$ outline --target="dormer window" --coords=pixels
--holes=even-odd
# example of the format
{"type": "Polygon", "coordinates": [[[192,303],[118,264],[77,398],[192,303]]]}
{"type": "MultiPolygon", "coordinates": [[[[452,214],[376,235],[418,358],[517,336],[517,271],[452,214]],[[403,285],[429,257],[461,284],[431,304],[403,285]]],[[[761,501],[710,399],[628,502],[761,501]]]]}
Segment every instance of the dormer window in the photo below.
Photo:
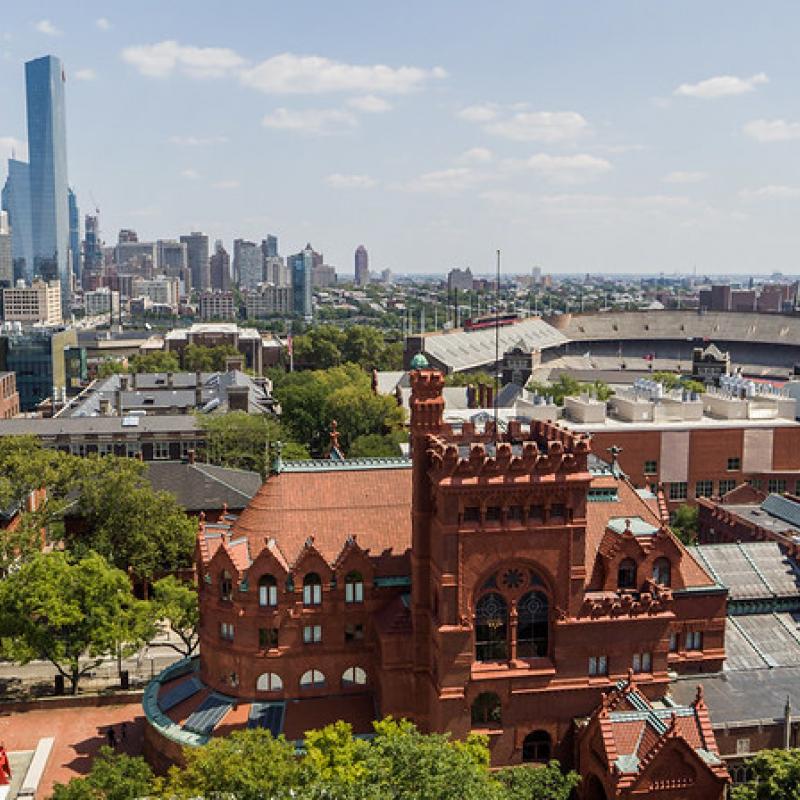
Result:
{"type": "Polygon", "coordinates": [[[220,577],[220,599],[223,601],[231,601],[232,599],[233,584],[232,577],[227,570],[223,570],[220,577]]]}
{"type": "Polygon", "coordinates": [[[309,573],[304,577],[303,584],[303,604],[306,606],[312,606],[321,605],[322,595],[321,596],[322,585],[320,576],[316,573],[309,573]]]}
{"type": "Polygon", "coordinates": [[[618,570],[618,589],[636,589],[636,580],[637,566],[635,561],[630,558],[625,558],[620,564],[618,570]]]}
{"type": "Polygon", "coordinates": [[[277,584],[276,579],[271,575],[263,575],[259,580],[258,588],[259,590],[259,605],[263,607],[274,607],[278,605],[277,584]]]}
{"type": "Polygon", "coordinates": [[[653,565],[653,581],[660,586],[669,587],[671,584],[671,565],[669,560],[664,557],[656,559],[653,565]]]}
{"type": "Polygon", "coordinates": [[[360,573],[356,572],[350,572],[345,579],[345,602],[349,604],[363,603],[364,593],[364,588],[363,579],[360,573]]]}

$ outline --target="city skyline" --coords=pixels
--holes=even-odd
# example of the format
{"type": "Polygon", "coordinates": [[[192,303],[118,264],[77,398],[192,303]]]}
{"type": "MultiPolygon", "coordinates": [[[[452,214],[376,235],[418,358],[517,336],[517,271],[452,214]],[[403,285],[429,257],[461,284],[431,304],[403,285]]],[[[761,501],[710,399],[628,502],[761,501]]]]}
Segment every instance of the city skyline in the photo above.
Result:
{"type": "Polygon", "coordinates": [[[119,228],[135,228],[142,239],[175,238],[198,230],[231,248],[234,238],[261,241],[270,231],[279,234],[285,256],[312,240],[346,274],[358,242],[366,243],[373,271],[430,274],[468,266],[477,274],[490,272],[494,250],[502,248],[507,273],[528,272],[535,264],[552,273],[660,273],[737,274],[797,273],[793,257],[799,243],[793,222],[800,196],[800,172],[793,157],[800,142],[800,106],[793,94],[797,71],[791,56],[800,16],[791,3],[778,3],[768,18],[744,3],[675,4],[645,9],[632,2],[575,11],[515,2],[489,10],[472,3],[413,4],[396,10],[349,2],[343,10],[318,6],[310,26],[306,10],[243,2],[228,9],[223,33],[213,10],[177,2],[153,17],[153,1],[117,11],[91,1],[69,15],[57,3],[40,2],[9,8],[0,27],[1,179],[12,151],[26,159],[24,62],[51,52],[66,66],[69,173],[81,210],[100,206],[102,238],[114,244],[119,228]]]}

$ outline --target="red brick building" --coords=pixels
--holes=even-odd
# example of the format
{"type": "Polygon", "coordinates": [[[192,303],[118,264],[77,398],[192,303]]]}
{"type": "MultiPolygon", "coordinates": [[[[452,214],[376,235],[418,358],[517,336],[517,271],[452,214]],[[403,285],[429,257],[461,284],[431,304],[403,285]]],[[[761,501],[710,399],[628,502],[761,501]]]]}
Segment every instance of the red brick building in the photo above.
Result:
{"type": "MultiPolygon", "coordinates": [[[[421,368],[412,373],[411,428],[413,461],[377,459],[280,464],[235,523],[205,524],[199,533],[197,556],[202,626],[199,667],[181,666],[153,683],[145,694],[150,758],[176,758],[179,744],[198,743],[248,721],[300,740],[305,730],[341,718],[351,721],[357,733],[369,733],[371,719],[389,714],[410,718],[424,731],[448,731],[460,738],[475,730],[488,735],[494,765],[540,762],[555,757],[597,780],[587,782],[586,797],[626,797],[646,783],[652,797],[712,798],[720,797],[727,780],[701,707],[675,707],[679,730],[663,712],[670,672],[714,672],[724,661],[725,592],[662,524],[655,501],[636,491],[620,472],[592,458],[589,438],[543,422],[496,433],[493,424],[449,426],[443,422],[442,374],[421,368]],[[649,738],[634,780],[624,785],[615,776],[634,762],[593,744],[603,707],[632,702],[649,738]]],[[[627,719],[609,717],[615,727],[627,719]]]]}
{"type": "Polygon", "coordinates": [[[16,416],[20,413],[20,406],[19,395],[16,386],[16,374],[13,372],[0,372],[0,419],[10,419],[16,416]]]}

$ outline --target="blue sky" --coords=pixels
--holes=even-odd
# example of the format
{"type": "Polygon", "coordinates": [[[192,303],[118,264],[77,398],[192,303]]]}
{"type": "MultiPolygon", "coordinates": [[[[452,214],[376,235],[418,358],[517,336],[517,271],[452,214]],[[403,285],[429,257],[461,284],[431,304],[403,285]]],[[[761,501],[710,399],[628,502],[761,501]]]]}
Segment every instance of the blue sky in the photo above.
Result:
{"type": "Polygon", "coordinates": [[[23,61],[48,52],[60,56],[66,66],[69,174],[83,212],[99,204],[103,237],[111,243],[122,226],[135,228],[142,238],[173,237],[198,228],[230,245],[237,235],[258,241],[269,232],[278,234],[282,254],[298,251],[308,240],[343,272],[351,272],[354,248],[364,242],[374,268],[405,272],[443,272],[455,265],[488,272],[496,249],[503,249],[505,271],[522,273],[537,264],[549,272],[604,272],[795,273],[800,243],[800,58],[800,6],[795,2],[543,2],[304,2],[172,0],[41,2],[7,3],[0,18],[0,159],[25,139],[23,61]]]}

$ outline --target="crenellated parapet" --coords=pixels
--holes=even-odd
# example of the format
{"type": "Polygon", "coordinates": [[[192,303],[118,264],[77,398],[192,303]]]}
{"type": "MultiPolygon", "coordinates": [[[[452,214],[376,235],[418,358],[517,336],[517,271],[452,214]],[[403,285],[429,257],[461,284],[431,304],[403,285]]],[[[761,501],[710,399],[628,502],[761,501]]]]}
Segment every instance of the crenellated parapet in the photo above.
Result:
{"type": "Polygon", "coordinates": [[[444,400],[442,393],[444,386],[444,377],[440,371],[425,369],[418,369],[410,373],[412,392],[410,400],[410,423],[412,435],[422,435],[439,431],[442,425],[444,409],[444,400]]]}
{"type": "Polygon", "coordinates": [[[672,591],[668,588],[658,586],[649,581],[644,590],[636,595],[625,593],[592,593],[585,596],[577,618],[584,619],[588,618],[594,620],[616,618],[632,618],[658,615],[672,612],[674,604],[672,591]]]}

